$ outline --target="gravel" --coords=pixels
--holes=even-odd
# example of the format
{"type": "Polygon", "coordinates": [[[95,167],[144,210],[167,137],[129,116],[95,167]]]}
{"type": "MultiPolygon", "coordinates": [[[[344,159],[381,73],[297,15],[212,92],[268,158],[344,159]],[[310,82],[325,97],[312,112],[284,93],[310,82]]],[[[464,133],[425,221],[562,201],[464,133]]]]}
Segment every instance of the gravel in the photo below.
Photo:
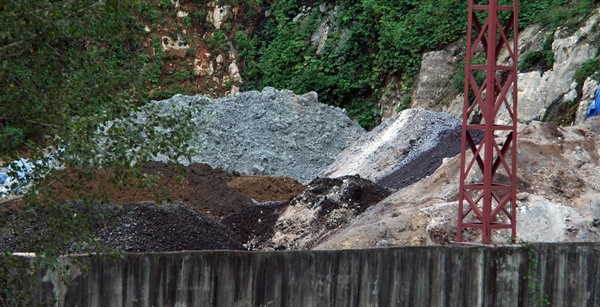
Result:
{"type": "Polygon", "coordinates": [[[357,174],[389,188],[398,189],[405,187],[433,173],[441,164],[444,158],[455,156],[460,152],[461,136],[461,121],[449,114],[421,109],[408,109],[394,116],[363,136],[356,142],[341,153],[333,163],[323,170],[320,176],[335,177],[357,174]]]}
{"type": "Polygon", "coordinates": [[[114,214],[121,217],[111,228],[100,230],[100,239],[109,246],[129,252],[155,252],[185,250],[233,250],[242,248],[240,240],[236,235],[220,223],[205,216],[187,205],[181,204],[159,204],[149,202],[145,203],[125,204],[121,212],[114,214]]]}
{"type": "MultiPolygon", "coordinates": [[[[256,91],[243,92],[239,95],[216,99],[212,99],[202,95],[192,96],[177,95],[169,99],[152,103],[154,107],[162,108],[167,111],[176,109],[167,106],[177,105],[181,107],[201,105],[203,111],[192,118],[202,128],[189,144],[200,150],[200,154],[193,156],[192,162],[207,163],[213,167],[246,174],[293,177],[303,183],[307,183],[314,179],[321,170],[332,162],[338,154],[366,132],[357,123],[349,118],[345,110],[320,103],[315,92],[297,95],[290,91],[267,87],[260,92],[256,91]]],[[[158,158],[165,163],[164,157],[158,158]]]]}

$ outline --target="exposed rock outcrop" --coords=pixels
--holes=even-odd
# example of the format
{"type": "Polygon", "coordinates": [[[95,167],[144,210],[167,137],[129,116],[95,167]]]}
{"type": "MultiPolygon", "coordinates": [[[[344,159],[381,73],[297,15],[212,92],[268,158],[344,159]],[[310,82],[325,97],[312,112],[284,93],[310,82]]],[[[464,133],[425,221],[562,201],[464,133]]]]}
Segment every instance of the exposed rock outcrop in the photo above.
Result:
{"type": "MultiPolygon", "coordinates": [[[[577,83],[573,80],[576,71],[583,63],[596,55],[598,34],[596,28],[600,14],[600,10],[596,12],[587,19],[582,27],[571,34],[568,29],[560,28],[555,31],[548,29],[543,29],[536,25],[529,27],[521,32],[519,38],[520,56],[529,50],[539,50],[546,37],[554,32],[554,40],[551,48],[554,53],[554,64],[551,70],[545,71],[531,71],[518,74],[518,121],[523,122],[528,122],[532,120],[540,120],[553,103],[581,103],[589,105],[591,83],[583,94],[577,90],[583,85],[577,83]]],[[[462,116],[463,94],[459,94],[452,98],[453,89],[449,83],[457,60],[461,57],[456,57],[449,51],[435,51],[424,54],[418,79],[412,99],[413,106],[437,111],[446,112],[458,117],[462,116]]],[[[500,125],[510,123],[510,117],[507,111],[503,107],[499,112],[497,121],[500,125]]],[[[499,56],[499,62],[505,62],[508,56],[506,51],[499,56]]],[[[581,110],[577,118],[580,123],[581,117],[581,110]]],[[[513,98],[509,96],[509,102],[513,98]]]]}
{"type": "MultiPolygon", "coordinates": [[[[551,104],[559,100],[566,102],[575,100],[578,96],[576,88],[577,84],[573,79],[576,71],[585,61],[594,57],[597,49],[593,42],[597,34],[595,28],[600,12],[596,11],[579,30],[572,34],[567,34],[565,29],[560,28],[555,32],[552,47],[554,54],[554,64],[552,69],[546,72],[533,71],[519,74],[518,79],[518,119],[523,122],[542,118],[551,104]]],[[[499,116],[499,123],[510,123],[509,114],[502,110],[499,116]]]]}
{"type": "Polygon", "coordinates": [[[595,99],[595,95],[599,85],[597,81],[593,79],[588,77],[585,81],[582,88],[582,95],[575,118],[574,125],[578,125],[583,123],[586,119],[587,111],[588,107],[593,103],[595,99]]]}
{"type": "Polygon", "coordinates": [[[168,36],[162,36],[162,47],[166,54],[178,58],[185,58],[186,54],[190,47],[182,36],[179,36],[175,39],[168,36]]]}
{"type": "Polygon", "coordinates": [[[212,14],[207,14],[207,21],[213,24],[213,25],[216,29],[220,29],[223,23],[231,16],[231,12],[230,7],[226,5],[222,6],[218,5],[213,2],[210,2],[208,6],[213,8],[212,14]]]}
{"type": "Polygon", "coordinates": [[[454,92],[450,83],[454,74],[457,65],[462,58],[457,54],[457,50],[453,49],[449,51],[447,50],[434,51],[423,54],[420,71],[417,80],[417,85],[412,97],[412,107],[421,108],[439,111],[443,111],[443,106],[438,106],[440,103],[449,102],[449,98],[451,99],[454,92]]]}

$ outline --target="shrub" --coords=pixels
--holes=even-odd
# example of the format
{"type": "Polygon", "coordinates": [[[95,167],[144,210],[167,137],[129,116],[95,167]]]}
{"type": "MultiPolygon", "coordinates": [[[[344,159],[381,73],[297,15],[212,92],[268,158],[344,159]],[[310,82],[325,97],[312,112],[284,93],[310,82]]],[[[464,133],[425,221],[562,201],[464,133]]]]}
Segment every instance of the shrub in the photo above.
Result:
{"type": "Polygon", "coordinates": [[[22,128],[8,126],[1,130],[0,131],[0,143],[4,151],[9,151],[14,150],[20,148],[23,144],[25,140],[25,133],[22,128]]]}
{"type": "Polygon", "coordinates": [[[146,64],[149,63],[150,59],[150,56],[146,54],[140,54],[138,58],[139,60],[142,64],[146,64]]]}
{"type": "Polygon", "coordinates": [[[594,58],[586,61],[576,70],[575,74],[574,79],[577,83],[581,85],[585,80],[586,78],[595,74],[600,71],[600,62],[599,58],[594,58]]]}
{"type": "Polygon", "coordinates": [[[183,69],[181,69],[174,73],[174,78],[182,82],[193,78],[193,73],[187,70],[183,69]]]}
{"type": "Polygon", "coordinates": [[[159,4],[159,6],[162,10],[167,11],[171,7],[171,3],[170,0],[161,0],[159,4]]]}
{"type": "Polygon", "coordinates": [[[546,37],[545,41],[543,45],[542,50],[536,51],[530,50],[524,53],[519,62],[519,66],[518,68],[520,72],[524,72],[534,70],[539,70],[544,72],[552,68],[554,63],[554,54],[552,49],[553,37],[551,34],[550,36],[546,37]]]}
{"type": "Polygon", "coordinates": [[[188,27],[188,28],[192,26],[191,17],[187,16],[183,16],[185,17],[182,17],[182,22],[184,26],[188,27]]]}

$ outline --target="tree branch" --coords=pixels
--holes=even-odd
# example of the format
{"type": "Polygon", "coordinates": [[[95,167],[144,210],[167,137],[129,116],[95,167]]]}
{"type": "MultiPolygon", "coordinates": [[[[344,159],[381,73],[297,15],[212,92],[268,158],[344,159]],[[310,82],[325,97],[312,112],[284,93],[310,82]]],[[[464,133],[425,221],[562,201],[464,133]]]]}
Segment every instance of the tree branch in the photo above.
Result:
{"type": "MultiPolygon", "coordinates": [[[[27,38],[7,44],[3,46],[0,46],[0,59],[18,56],[23,52],[7,55],[2,55],[6,50],[17,47],[23,44],[27,41],[33,40],[38,37],[38,33],[34,33],[27,38]]],[[[86,6],[82,7],[73,12],[61,18],[62,19],[69,19],[74,15],[78,14],[83,11],[88,10],[100,4],[102,2],[96,2],[86,6]]],[[[26,13],[34,17],[43,21],[44,23],[49,24],[56,26],[56,21],[48,21],[36,14],[39,10],[35,11],[26,11],[26,13]]],[[[66,4],[74,4],[78,1],[73,1],[66,4]]],[[[13,5],[18,6],[14,1],[10,1],[13,5]]],[[[57,7],[59,3],[64,6],[65,4],[58,2],[57,7]]],[[[51,8],[56,9],[61,10],[61,8],[51,8]]],[[[44,8],[45,11],[49,8],[44,8]]]]}
{"type": "Polygon", "coordinates": [[[0,47],[0,52],[2,52],[7,49],[20,45],[27,41],[31,40],[37,37],[38,35],[34,33],[30,37],[14,42],[8,44],[0,47]]]}
{"type": "MultiPolygon", "coordinates": [[[[27,119],[23,119],[25,122],[40,126],[51,128],[57,128],[58,126],[56,125],[45,123],[40,122],[32,120],[27,119]]],[[[14,118],[10,117],[2,116],[1,118],[0,116],[0,121],[6,121],[15,120],[14,118]]]]}
{"type": "Polygon", "coordinates": [[[0,206],[7,206],[11,205],[11,203],[22,199],[25,196],[19,196],[15,197],[2,200],[0,200],[0,206]]]}

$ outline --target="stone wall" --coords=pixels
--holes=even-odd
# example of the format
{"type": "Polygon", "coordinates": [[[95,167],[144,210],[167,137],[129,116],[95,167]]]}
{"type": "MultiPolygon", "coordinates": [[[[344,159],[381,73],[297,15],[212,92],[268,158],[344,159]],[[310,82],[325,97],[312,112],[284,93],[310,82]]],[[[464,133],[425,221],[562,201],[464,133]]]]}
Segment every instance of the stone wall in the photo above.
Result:
{"type": "Polygon", "coordinates": [[[494,247],[469,246],[409,247],[355,250],[316,251],[250,252],[209,251],[143,254],[128,254],[122,259],[93,256],[72,256],[62,261],[79,261],[87,270],[73,266],[64,273],[73,278],[67,286],[61,283],[61,273],[53,272],[40,273],[36,296],[42,303],[50,305],[54,297],[58,299],[58,306],[488,306],[529,306],[546,299],[554,306],[600,306],[600,243],[587,244],[534,244],[527,247],[516,246],[494,247]]]}

